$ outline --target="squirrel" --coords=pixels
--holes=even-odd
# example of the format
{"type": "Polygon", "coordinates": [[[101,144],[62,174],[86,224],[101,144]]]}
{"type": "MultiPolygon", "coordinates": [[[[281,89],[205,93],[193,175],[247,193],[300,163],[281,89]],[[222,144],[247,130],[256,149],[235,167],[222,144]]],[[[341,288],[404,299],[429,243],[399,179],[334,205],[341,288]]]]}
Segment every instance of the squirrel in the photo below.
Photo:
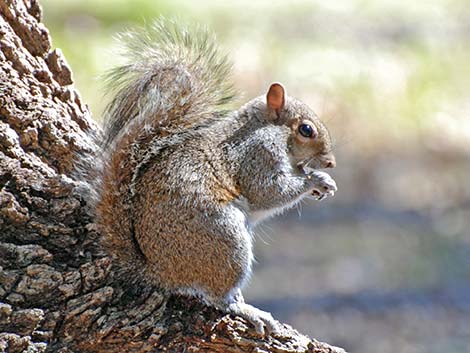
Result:
{"type": "Polygon", "coordinates": [[[205,29],[187,27],[162,19],[145,29],[130,31],[121,36],[127,62],[109,71],[106,81],[113,98],[105,110],[105,119],[100,152],[95,157],[100,167],[95,172],[94,185],[96,221],[105,247],[121,272],[149,286],[161,288],[163,292],[192,295],[225,312],[240,316],[253,324],[258,333],[279,332],[281,326],[271,315],[244,302],[241,290],[250,277],[253,261],[253,227],[261,221],[293,206],[308,195],[320,199],[332,195],[337,189],[334,179],[320,169],[336,166],[330,134],[325,126],[307,105],[288,95],[280,82],[271,84],[266,94],[250,101],[237,110],[231,111],[226,106],[234,100],[234,89],[230,81],[231,65],[226,55],[221,53],[212,34],[205,29]]]}

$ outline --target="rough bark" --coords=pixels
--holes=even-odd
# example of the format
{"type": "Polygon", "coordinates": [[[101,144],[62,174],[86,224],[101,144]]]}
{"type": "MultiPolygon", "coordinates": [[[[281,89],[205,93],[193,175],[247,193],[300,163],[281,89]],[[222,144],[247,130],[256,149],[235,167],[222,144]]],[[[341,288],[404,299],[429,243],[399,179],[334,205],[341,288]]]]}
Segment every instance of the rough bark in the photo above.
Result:
{"type": "Polygon", "coordinates": [[[71,71],[59,50],[52,50],[48,30],[40,23],[41,9],[35,0],[0,0],[0,258],[0,352],[188,352],[344,352],[340,349],[305,337],[286,325],[284,333],[275,337],[259,337],[249,325],[241,319],[224,314],[193,299],[182,297],[165,297],[152,289],[128,288],[113,277],[110,260],[99,246],[97,233],[72,174],[74,157],[79,153],[90,153],[93,149],[91,134],[99,129],[92,121],[87,108],[74,88],[71,71]]]}

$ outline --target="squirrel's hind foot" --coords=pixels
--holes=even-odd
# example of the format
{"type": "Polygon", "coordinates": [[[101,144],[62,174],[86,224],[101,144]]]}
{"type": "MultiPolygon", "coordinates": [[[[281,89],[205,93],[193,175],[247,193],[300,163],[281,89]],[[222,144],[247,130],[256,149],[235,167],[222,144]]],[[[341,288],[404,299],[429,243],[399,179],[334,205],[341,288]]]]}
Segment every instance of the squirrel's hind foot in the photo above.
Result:
{"type": "Polygon", "coordinates": [[[228,305],[228,311],[232,314],[239,316],[243,318],[249,322],[254,326],[256,331],[259,335],[263,336],[270,333],[275,335],[280,333],[281,329],[281,325],[278,321],[274,319],[272,315],[268,312],[263,311],[251,305],[241,302],[235,302],[228,305]]]}

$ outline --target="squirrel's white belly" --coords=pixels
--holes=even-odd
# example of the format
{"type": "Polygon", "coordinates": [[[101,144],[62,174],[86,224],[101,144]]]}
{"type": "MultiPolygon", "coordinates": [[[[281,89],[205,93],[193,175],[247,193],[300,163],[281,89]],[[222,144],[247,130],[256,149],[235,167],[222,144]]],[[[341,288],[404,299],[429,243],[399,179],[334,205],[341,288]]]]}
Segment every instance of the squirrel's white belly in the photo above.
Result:
{"type": "Polygon", "coordinates": [[[264,220],[273,216],[281,214],[285,211],[295,206],[305,195],[304,193],[292,201],[286,204],[268,209],[251,210],[250,206],[245,198],[240,199],[236,201],[236,205],[241,208],[242,208],[246,215],[250,223],[254,226],[260,222],[264,220]]]}

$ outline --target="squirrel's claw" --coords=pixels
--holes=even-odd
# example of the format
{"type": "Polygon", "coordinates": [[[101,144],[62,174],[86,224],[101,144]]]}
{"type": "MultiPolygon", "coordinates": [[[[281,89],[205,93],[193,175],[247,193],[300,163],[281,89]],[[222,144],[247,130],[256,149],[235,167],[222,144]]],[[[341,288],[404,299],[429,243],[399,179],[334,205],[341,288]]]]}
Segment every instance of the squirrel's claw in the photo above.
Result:
{"type": "Polygon", "coordinates": [[[243,318],[249,322],[254,326],[257,333],[262,336],[265,336],[265,334],[270,333],[275,335],[280,332],[280,323],[272,317],[270,313],[258,309],[248,304],[240,302],[236,302],[229,305],[227,310],[232,314],[239,316],[243,318]]]}

